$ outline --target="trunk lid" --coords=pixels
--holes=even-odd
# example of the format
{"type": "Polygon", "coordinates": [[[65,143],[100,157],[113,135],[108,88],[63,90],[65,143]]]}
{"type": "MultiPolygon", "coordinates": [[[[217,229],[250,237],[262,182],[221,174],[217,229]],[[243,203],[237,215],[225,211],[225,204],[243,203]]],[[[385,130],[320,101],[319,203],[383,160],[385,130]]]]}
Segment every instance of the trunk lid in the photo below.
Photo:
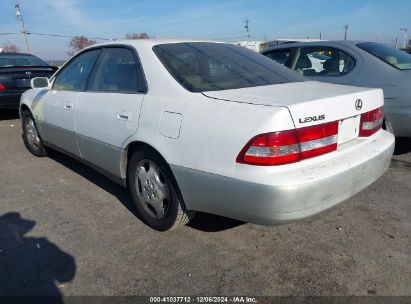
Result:
{"type": "Polygon", "coordinates": [[[20,67],[0,67],[0,82],[5,86],[7,91],[19,91],[26,90],[31,88],[30,83],[31,79],[37,77],[50,77],[56,72],[57,68],[50,66],[24,66],[20,67]]]}
{"type": "Polygon", "coordinates": [[[381,89],[363,88],[310,81],[300,82],[231,90],[203,92],[204,95],[211,98],[235,102],[278,107],[286,107],[289,111],[294,122],[295,128],[301,128],[339,120],[338,143],[342,143],[358,136],[360,120],[360,114],[373,110],[383,105],[383,94],[381,89]]]}

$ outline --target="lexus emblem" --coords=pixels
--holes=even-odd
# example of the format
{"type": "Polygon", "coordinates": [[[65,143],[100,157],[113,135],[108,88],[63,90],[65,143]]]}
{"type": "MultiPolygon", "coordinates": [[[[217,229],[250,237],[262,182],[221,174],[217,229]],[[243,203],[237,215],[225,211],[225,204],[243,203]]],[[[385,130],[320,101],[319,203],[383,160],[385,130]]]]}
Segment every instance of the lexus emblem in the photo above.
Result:
{"type": "Polygon", "coordinates": [[[27,75],[31,75],[33,73],[29,71],[26,71],[25,74],[27,75]]]}
{"type": "Polygon", "coordinates": [[[356,110],[361,110],[363,105],[363,103],[361,99],[357,99],[355,102],[355,106],[356,110]]]}

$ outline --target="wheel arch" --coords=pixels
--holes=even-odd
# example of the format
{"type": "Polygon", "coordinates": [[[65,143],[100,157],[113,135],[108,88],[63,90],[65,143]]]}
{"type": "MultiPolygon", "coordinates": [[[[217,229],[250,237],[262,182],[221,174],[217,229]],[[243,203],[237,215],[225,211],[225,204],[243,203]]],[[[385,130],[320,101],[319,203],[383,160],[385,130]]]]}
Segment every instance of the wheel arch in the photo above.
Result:
{"type": "Polygon", "coordinates": [[[23,104],[20,105],[19,110],[19,114],[20,118],[22,117],[22,113],[25,111],[29,111],[32,115],[31,109],[27,105],[23,103],[23,104]]]}
{"type": "MultiPolygon", "coordinates": [[[[125,181],[126,181],[127,173],[129,162],[129,160],[134,152],[137,150],[145,148],[149,149],[153,151],[159,155],[168,166],[171,172],[172,172],[168,162],[161,152],[153,146],[143,141],[133,141],[129,143],[128,143],[126,147],[124,149],[122,154],[120,158],[120,168],[121,178],[125,181]]],[[[174,173],[173,175],[173,176],[175,180],[174,173]]]]}
{"type": "Polygon", "coordinates": [[[171,177],[176,187],[176,192],[179,198],[185,206],[185,203],[180,187],[176,178],[167,160],[160,151],[153,146],[145,142],[141,141],[133,141],[128,144],[123,151],[120,161],[120,170],[122,179],[125,186],[127,186],[127,176],[129,165],[129,160],[134,152],[140,149],[146,148],[151,150],[157,154],[164,162],[168,167],[169,172],[171,173],[171,177]]]}

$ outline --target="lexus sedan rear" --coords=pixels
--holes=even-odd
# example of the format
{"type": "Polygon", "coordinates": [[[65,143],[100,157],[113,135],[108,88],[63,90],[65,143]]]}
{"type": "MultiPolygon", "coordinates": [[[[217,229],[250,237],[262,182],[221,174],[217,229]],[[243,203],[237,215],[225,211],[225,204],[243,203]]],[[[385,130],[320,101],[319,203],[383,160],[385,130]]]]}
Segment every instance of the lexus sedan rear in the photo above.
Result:
{"type": "Polygon", "coordinates": [[[257,53],[238,46],[223,43],[157,40],[136,41],[117,41],[87,48],[67,62],[50,81],[39,78],[32,82],[36,88],[23,94],[20,108],[22,120],[24,143],[35,156],[45,156],[50,148],[59,150],[87,164],[129,189],[131,197],[141,218],[154,229],[163,230],[172,229],[187,223],[197,210],[251,222],[269,225],[297,220],[316,214],[345,200],[375,181],[388,168],[394,145],[394,136],[381,129],[383,114],[383,90],[344,86],[308,81],[290,70],[257,53]]]}

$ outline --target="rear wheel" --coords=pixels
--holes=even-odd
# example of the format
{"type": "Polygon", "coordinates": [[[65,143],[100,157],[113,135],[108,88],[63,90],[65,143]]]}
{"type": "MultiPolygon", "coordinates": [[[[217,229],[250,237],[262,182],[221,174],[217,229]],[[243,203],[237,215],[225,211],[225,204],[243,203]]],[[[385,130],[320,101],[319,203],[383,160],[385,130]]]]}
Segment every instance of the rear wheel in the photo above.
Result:
{"type": "Polygon", "coordinates": [[[28,150],[34,155],[39,157],[43,157],[47,155],[47,152],[45,147],[39,134],[33,117],[29,111],[24,111],[22,114],[22,119],[23,139],[24,143],[28,150]]]}
{"type": "Polygon", "coordinates": [[[144,222],[154,229],[162,231],[174,229],[187,224],[194,215],[195,211],[186,210],[184,203],[173,175],[167,163],[155,152],[148,148],[144,148],[133,153],[129,162],[128,175],[127,179],[131,196],[138,212],[144,222]]]}

